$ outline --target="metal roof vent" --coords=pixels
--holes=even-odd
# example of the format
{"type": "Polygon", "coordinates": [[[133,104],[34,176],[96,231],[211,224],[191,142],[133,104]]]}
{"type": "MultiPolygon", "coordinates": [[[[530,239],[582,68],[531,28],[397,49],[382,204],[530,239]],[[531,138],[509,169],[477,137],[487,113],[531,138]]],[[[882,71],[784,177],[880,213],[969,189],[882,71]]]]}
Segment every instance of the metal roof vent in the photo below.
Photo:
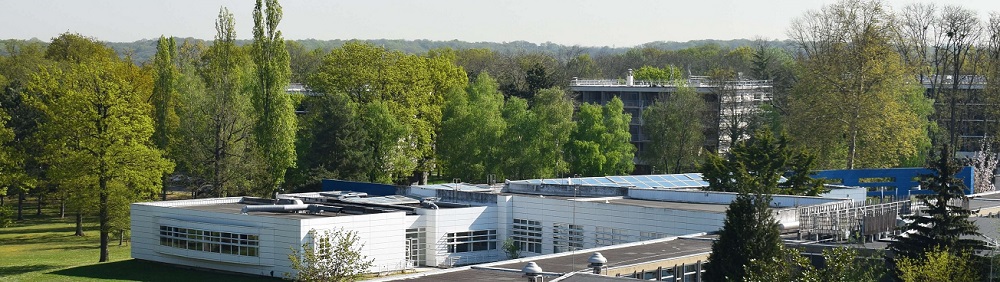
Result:
{"type": "Polygon", "coordinates": [[[599,252],[595,252],[589,257],[588,262],[590,263],[589,266],[593,268],[593,274],[601,274],[603,268],[607,262],[607,259],[599,252]]]}
{"type": "Polygon", "coordinates": [[[541,267],[534,262],[530,262],[524,266],[522,270],[525,273],[524,276],[527,277],[529,282],[543,282],[543,276],[541,275],[543,271],[541,267]]]}

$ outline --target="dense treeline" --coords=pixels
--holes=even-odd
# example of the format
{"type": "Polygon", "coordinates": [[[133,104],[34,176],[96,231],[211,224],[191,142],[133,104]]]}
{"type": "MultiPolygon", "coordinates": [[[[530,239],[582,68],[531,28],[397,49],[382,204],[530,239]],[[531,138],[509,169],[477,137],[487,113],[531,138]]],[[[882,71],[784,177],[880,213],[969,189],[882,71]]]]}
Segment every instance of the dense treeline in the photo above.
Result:
{"type": "MultiPolygon", "coordinates": [[[[497,43],[493,42],[469,42],[457,40],[441,41],[419,39],[413,40],[374,39],[361,41],[391,50],[411,54],[423,54],[435,49],[453,49],[457,50],[472,49],[487,49],[502,53],[542,53],[553,55],[582,51],[592,56],[616,54],[625,52],[633,48],[627,47],[614,47],[568,46],[548,42],[544,43],[534,43],[523,41],[517,41],[497,43]]],[[[158,39],[144,39],[131,42],[108,42],[104,43],[121,55],[128,55],[135,63],[140,64],[151,61],[156,52],[158,39]]],[[[717,45],[729,49],[753,44],[753,40],[747,39],[736,39],[732,40],[693,40],[684,42],[662,41],[651,42],[640,45],[639,48],[651,48],[672,51],[691,48],[704,45],[717,45]]],[[[335,40],[299,39],[301,40],[288,40],[302,46],[308,50],[319,50],[326,52],[341,47],[352,40],[335,40]]],[[[198,42],[209,44],[211,40],[178,37],[174,39],[179,42],[188,41],[198,42]]],[[[251,43],[251,40],[237,40],[236,44],[240,46],[251,43]]],[[[791,47],[791,41],[785,41],[778,44],[783,47],[791,47]]]]}

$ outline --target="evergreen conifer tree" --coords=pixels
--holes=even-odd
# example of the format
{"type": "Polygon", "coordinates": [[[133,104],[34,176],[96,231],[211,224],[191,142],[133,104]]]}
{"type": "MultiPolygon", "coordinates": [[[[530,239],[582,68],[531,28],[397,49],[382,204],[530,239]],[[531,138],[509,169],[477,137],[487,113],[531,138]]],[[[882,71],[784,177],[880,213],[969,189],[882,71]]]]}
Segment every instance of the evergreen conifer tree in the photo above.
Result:
{"type": "Polygon", "coordinates": [[[775,261],[782,255],[780,233],[779,227],[769,208],[771,197],[765,194],[740,194],[730,205],[727,211],[723,229],[719,233],[719,239],[713,243],[709,261],[705,268],[705,281],[744,281],[748,272],[755,271],[750,267],[752,261],[775,261]]]}
{"type": "Polygon", "coordinates": [[[960,179],[955,177],[960,168],[949,155],[947,146],[943,146],[938,160],[931,165],[932,173],[921,177],[921,186],[935,193],[917,196],[927,208],[919,214],[914,214],[907,217],[911,222],[904,227],[904,232],[888,247],[898,257],[904,257],[912,259],[921,259],[927,252],[935,249],[946,248],[957,254],[970,251],[983,249],[985,245],[981,241],[961,237],[972,235],[979,235],[978,227],[967,219],[972,214],[969,209],[950,203],[954,199],[967,199],[964,193],[966,188],[960,179]]]}

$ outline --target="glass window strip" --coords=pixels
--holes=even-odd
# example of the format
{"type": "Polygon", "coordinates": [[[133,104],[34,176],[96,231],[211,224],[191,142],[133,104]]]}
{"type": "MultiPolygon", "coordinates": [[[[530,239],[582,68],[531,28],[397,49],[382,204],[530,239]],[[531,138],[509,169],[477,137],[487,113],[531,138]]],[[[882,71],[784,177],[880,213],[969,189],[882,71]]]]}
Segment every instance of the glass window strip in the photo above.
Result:
{"type": "Polygon", "coordinates": [[[160,245],[176,248],[217,253],[229,254],[255,257],[259,256],[259,236],[252,234],[245,234],[211,231],[160,225],[160,245]]]}

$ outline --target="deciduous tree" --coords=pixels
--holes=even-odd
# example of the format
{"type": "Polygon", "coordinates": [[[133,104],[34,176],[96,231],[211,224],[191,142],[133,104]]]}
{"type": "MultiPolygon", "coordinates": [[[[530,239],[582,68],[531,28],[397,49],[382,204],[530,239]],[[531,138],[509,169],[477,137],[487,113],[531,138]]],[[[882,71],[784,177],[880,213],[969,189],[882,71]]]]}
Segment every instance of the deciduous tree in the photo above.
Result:
{"type": "Polygon", "coordinates": [[[247,85],[251,78],[250,62],[248,57],[235,43],[235,34],[233,16],[226,8],[221,8],[216,25],[217,35],[212,46],[205,51],[201,72],[206,88],[204,93],[192,92],[185,96],[186,113],[184,131],[186,143],[190,144],[185,163],[190,165],[191,173],[203,181],[199,188],[208,188],[219,197],[234,195],[249,194],[248,181],[256,174],[252,166],[258,163],[253,154],[252,140],[253,112],[247,85]]]}
{"type": "Polygon", "coordinates": [[[497,83],[487,73],[483,72],[464,90],[455,89],[446,96],[442,126],[438,152],[444,169],[447,174],[468,181],[485,181],[487,175],[500,173],[502,155],[506,149],[501,145],[504,141],[502,138],[507,128],[507,124],[501,112],[504,106],[504,96],[498,89],[497,83]]]}
{"type": "Polygon", "coordinates": [[[646,163],[654,167],[653,173],[663,172],[668,173],[680,173],[689,171],[696,168],[701,159],[700,154],[704,142],[703,127],[706,108],[705,102],[693,88],[687,87],[680,87],[667,98],[658,101],[643,111],[643,132],[650,141],[641,156],[646,163]]]}
{"type": "Polygon", "coordinates": [[[369,259],[360,252],[365,243],[360,240],[357,232],[340,229],[331,230],[327,230],[321,233],[315,230],[311,230],[308,237],[313,242],[304,244],[299,248],[292,248],[292,252],[288,257],[292,267],[296,271],[295,275],[286,273],[286,279],[292,279],[298,281],[355,281],[361,279],[366,272],[372,267],[374,259],[369,259]]]}
{"type": "Polygon", "coordinates": [[[920,257],[912,258],[904,257],[897,262],[897,266],[899,279],[906,282],[929,281],[948,281],[963,282],[982,281],[980,276],[974,263],[976,260],[967,252],[956,253],[946,248],[938,248],[930,250],[920,257]]]}
{"type": "Polygon", "coordinates": [[[56,181],[78,185],[85,188],[76,197],[96,199],[100,228],[100,262],[109,261],[108,238],[115,218],[128,215],[112,211],[139,199],[149,199],[160,192],[162,175],[173,169],[173,164],[162,157],[162,152],[154,147],[150,139],[153,133],[153,123],[149,116],[151,109],[145,99],[151,91],[151,78],[131,63],[114,58],[92,58],[73,63],[65,70],[58,68],[46,68],[30,82],[29,90],[35,93],[41,93],[41,97],[32,97],[31,104],[45,113],[48,121],[40,127],[41,133],[47,140],[45,161],[49,166],[48,177],[56,181]]]}
{"type": "Polygon", "coordinates": [[[616,97],[603,106],[593,104],[582,104],[576,114],[576,126],[571,135],[571,140],[567,146],[567,158],[570,163],[571,172],[585,176],[620,175],[630,173],[634,167],[633,161],[635,148],[630,142],[629,124],[632,116],[624,111],[623,101],[616,97]]]}
{"type": "Polygon", "coordinates": [[[844,0],[807,14],[794,22],[788,34],[799,46],[804,55],[800,62],[802,71],[789,102],[788,128],[797,141],[816,152],[823,161],[822,167],[890,167],[898,164],[900,160],[918,153],[918,144],[927,139],[926,117],[916,109],[911,97],[922,94],[922,87],[913,82],[899,56],[890,43],[894,26],[891,16],[880,2],[861,0],[844,0]]]}

